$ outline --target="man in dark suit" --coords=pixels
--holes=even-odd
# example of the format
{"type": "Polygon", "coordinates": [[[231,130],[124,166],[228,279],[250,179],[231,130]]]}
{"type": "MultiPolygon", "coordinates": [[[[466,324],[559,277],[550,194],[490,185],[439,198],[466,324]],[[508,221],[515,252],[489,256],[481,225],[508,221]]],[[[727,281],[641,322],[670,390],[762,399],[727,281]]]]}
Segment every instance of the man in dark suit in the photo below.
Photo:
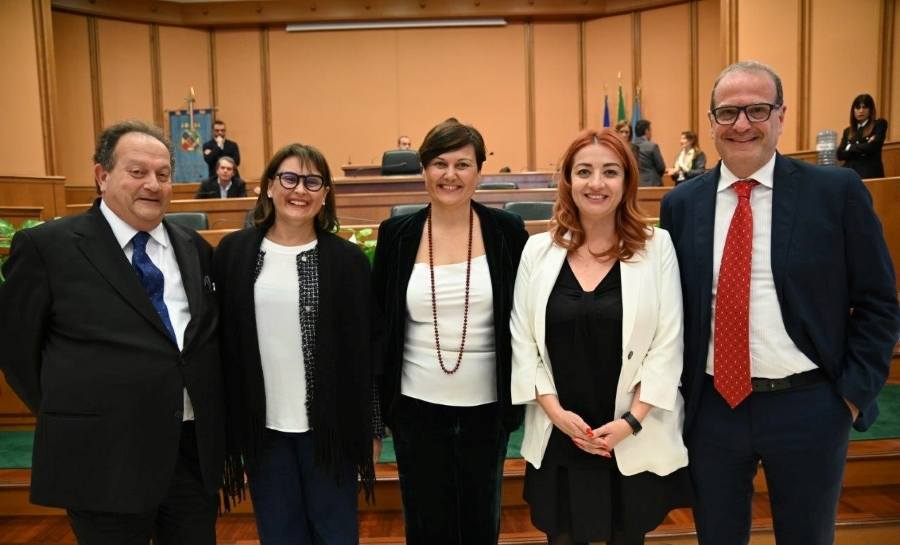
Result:
{"type": "Polygon", "coordinates": [[[202,181],[195,196],[196,199],[219,198],[227,198],[246,197],[247,195],[245,182],[235,176],[236,167],[234,161],[231,157],[224,156],[219,158],[216,171],[217,175],[202,181]]]}
{"type": "Polygon", "coordinates": [[[240,177],[237,167],[239,166],[241,161],[239,148],[237,143],[226,139],[226,126],[224,122],[220,120],[215,120],[213,126],[213,134],[214,138],[204,143],[202,149],[205,161],[209,168],[209,177],[211,178],[217,175],[217,167],[219,158],[224,156],[231,157],[234,161],[235,166],[234,173],[235,177],[240,177]]]}
{"type": "Polygon", "coordinates": [[[661,175],[666,171],[666,165],[659,148],[659,146],[651,141],[652,137],[651,123],[643,119],[637,122],[635,126],[635,137],[633,142],[638,151],[636,158],[638,162],[640,177],[639,185],[651,187],[658,186],[662,186],[661,175]]]}
{"type": "Polygon", "coordinates": [[[65,508],[79,544],[108,544],[147,545],[152,537],[155,544],[214,544],[218,501],[224,461],[224,394],[217,336],[217,301],[209,274],[213,249],[193,231],[162,220],[171,196],[172,148],[160,129],[137,121],[119,122],[102,132],[94,157],[94,175],[101,198],[85,213],[54,220],[17,234],[3,272],[7,280],[0,288],[0,344],[5,352],[0,365],[11,387],[37,417],[32,470],[31,502],[41,505],[65,508]]]}
{"type": "Polygon", "coordinates": [[[865,431],[879,414],[875,400],[888,375],[892,350],[900,333],[900,312],[893,266],[871,198],[857,174],[851,170],[817,166],[787,158],[775,152],[786,110],[780,77],[767,65],[748,60],[728,67],[715,82],[711,99],[711,133],[722,160],[714,170],[673,188],[662,200],[661,225],[671,233],[679,261],[684,299],[684,369],[682,379],[686,408],[685,431],[696,495],[694,514],[700,544],[746,544],[749,540],[754,477],[760,462],[764,465],[776,537],[778,544],[831,545],[851,426],[865,431]]]}

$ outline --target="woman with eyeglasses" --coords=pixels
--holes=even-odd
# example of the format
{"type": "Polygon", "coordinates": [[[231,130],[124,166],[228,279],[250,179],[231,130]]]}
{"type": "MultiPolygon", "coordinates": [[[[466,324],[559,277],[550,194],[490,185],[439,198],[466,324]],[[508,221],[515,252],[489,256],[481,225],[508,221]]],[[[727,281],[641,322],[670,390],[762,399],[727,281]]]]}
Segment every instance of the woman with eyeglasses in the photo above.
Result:
{"type": "Polygon", "coordinates": [[[253,212],[253,226],[222,238],[214,257],[214,289],[220,301],[220,330],[225,377],[229,436],[228,493],[239,493],[246,470],[261,544],[358,544],[357,494],[359,478],[369,500],[374,485],[374,462],[380,454],[382,431],[371,335],[371,279],[368,259],[356,246],[334,234],[338,227],[332,174],[324,157],[315,147],[293,143],[280,149],[270,160],[261,178],[261,191],[253,212]]]}
{"type": "Polygon", "coordinates": [[[851,105],[850,116],[850,125],[844,129],[841,141],[837,149],[837,159],[844,161],[844,167],[853,169],[863,178],[881,178],[885,176],[881,154],[888,126],[888,122],[884,119],[877,119],[876,109],[873,97],[868,94],[861,94],[855,98],[851,105]]]}
{"type": "Polygon", "coordinates": [[[706,158],[705,153],[701,150],[697,141],[697,137],[695,133],[691,131],[686,131],[681,134],[680,143],[681,149],[675,161],[675,166],[667,169],[667,173],[677,185],[687,180],[703,174],[706,170],[706,158]]]}
{"type": "Polygon", "coordinates": [[[484,140],[475,128],[449,119],[431,129],[418,149],[430,205],[418,212],[385,220],[380,226],[373,270],[375,295],[384,316],[384,415],[392,434],[397,460],[407,545],[486,545],[498,542],[503,471],[509,434],[521,425],[522,409],[510,404],[510,369],[511,351],[509,321],[517,265],[528,235],[519,216],[472,201],[486,156],[484,140]]]}

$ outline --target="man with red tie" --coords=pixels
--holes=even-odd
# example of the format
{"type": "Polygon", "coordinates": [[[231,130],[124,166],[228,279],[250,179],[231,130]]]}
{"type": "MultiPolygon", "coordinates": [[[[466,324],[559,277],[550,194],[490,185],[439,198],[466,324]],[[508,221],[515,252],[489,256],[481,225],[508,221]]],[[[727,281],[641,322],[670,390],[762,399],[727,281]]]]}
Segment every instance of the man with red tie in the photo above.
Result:
{"type": "Polygon", "coordinates": [[[700,544],[746,544],[749,540],[754,477],[760,462],[764,464],[776,539],[779,544],[831,545],[851,426],[865,431],[879,414],[875,400],[889,373],[892,350],[900,335],[900,312],[893,266],[871,198],[858,175],[848,169],[816,166],[784,157],[775,151],[786,111],[781,80],[772,68],[752,60],[729,65],[716,80],[711,97],[710,132],[722,160],[714,170],[674,188],[662,201],[661,224],[671,235],[679,260],[684,300],[684,366],[682,384],[686,405],[685,433],[696,495],[694,514],[700,544]]]}

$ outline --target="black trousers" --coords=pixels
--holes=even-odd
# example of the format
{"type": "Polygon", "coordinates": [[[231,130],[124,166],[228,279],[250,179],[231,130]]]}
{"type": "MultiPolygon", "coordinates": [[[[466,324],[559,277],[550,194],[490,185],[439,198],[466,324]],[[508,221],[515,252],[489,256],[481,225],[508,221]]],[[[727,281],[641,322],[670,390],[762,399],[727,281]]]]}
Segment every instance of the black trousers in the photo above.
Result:
{"type": "Polygon", "coordinates": [[[203,484],[198,459],[197,439],[193,420],[183,424],[176,467],[167,495],[157,507],[144,513],[119,513],[77,510],[67,510],[71,526],[79,545],[148,545],[152,536],[154,545],[216,545],[215,527],[218,511],[218,498],[216,494],[208,494],[203,484]]]}
{"type": "Polygon", "coordinates": [[[500,424],[497,403],[468,407],[438,405],[400,395],[392,430],[399,474],[407,545],[496,545],[499,537],[499,523],[503,469],[509,433],[500,424]]]}

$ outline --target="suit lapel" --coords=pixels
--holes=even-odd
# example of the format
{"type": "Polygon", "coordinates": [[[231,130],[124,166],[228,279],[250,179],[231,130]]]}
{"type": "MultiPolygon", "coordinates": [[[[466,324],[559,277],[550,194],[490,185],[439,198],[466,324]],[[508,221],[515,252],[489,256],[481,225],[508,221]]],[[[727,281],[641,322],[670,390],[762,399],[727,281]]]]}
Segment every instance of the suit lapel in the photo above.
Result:
{"type": "Polygon", "coordinates": [[[169,333],[153,306],[136,273],[128,261],[108,223],[100,211],[99,206],[95,206],[83,215],[83,223],[77,228],[75,233],[83,237],[78,247],[87,260],[91,262],[98,272],[121,296],[130,305],[170,339],[169,333]]]}
{"type": "Polygon", "coordinates": [[[773,197],[771,225],[771,265],[776,292],[780,295],[783,291],[784,272],[792,231],[798,208],[799,202],[800,180],[796,173],[796,169],[785,157],[777,154],[773,178],[773,197]]]}
{"type": "Polygon", "coordinates": [[[638,307],[641,303],[640,298],[640,289],[644,268],[645,256],[639,255],[630,262],[620,261],[622,309],[622,335],[623,347],[629,346],[634,327],[638,307]]]}
{"type": "Polygon", "coordinates": [[[719,179],[719,167],[717,167],[713,175],[695,186],[693,198],[694,205],[693,216],[696,263],[700,292],[705,300],[701,302],[704,308],[709,308],[713,276],[713,248],[717,187],[719,179]]]}
{"type": "Polygon", "coordinates": [[[191,318],[185,330],[183,342],[183,346],[187,346],[194,333],[199,325],[199,319],[202,314],[202,285],[200,277],[202,273],[199,266],[199,255],[190,237],[164,220],[164,224],[173,247],[187,298],[191,318]]]}

